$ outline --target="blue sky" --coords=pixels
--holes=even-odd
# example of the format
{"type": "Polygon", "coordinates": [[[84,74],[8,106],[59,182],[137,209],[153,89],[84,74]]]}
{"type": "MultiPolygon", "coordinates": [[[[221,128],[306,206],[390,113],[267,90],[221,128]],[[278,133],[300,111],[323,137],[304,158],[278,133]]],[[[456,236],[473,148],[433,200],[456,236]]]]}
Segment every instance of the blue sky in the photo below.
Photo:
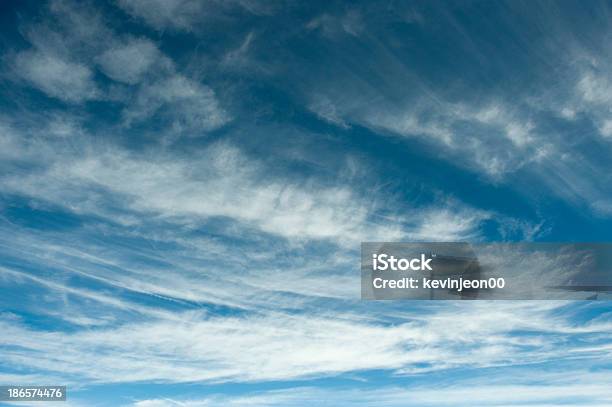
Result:
{"type": "Polygon", "coordinates": [[[3,2],[0,6],[0,382],[14,384],[67,384],[70,405],[81,406],[445,406],[611,406],[612,321],[608,302],[404,302],[365,302],[360,300],[359,249],[360,241],[612,241],[612,4],[608,2],[494,2],[488,1],[350,2],[123,0],[107,2],[3,2]]]}

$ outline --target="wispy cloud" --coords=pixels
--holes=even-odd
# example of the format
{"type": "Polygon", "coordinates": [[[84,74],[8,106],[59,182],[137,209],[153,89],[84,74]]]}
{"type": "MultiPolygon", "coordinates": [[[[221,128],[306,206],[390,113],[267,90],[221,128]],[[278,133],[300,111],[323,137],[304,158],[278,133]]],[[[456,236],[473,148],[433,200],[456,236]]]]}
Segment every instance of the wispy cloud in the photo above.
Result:
{"type": "MultiPolygon", "coordinates": [[[[559,405],[609,405],[610,314],[596,302],[368,302],[359,300],[359,241],[484,241],[490,239],[536,239],[542,232],[565,239],[574,232],[555,234],[555,218],[567,219],[567,202],[579,208],[583,219],[610,213],[610,104],[607,54],[584,45],[601,34],[574,36],[564,16],[568,3],[544,7],[515,4],[479,9],[468,4],[449,9],[440,4],[282,4],[245,0],[225,2],[123,0],[106,4],[53,0],[38,11],[25,12],[7,29],[2,92],[5,102],[0,121],[0,321],[3,381],[14,383],[67,383],[74,386],[73,401],[96,386],[122,389],[156,382],[155,392],[101,403],[113,406],[132,399],[135,406],[196,405],[559,405]],[[577,50],[566,54],[543,38],[532,42],[529,33],[553,33],[577,50]],[[250,391],[264,381],[271,391],[250,391]],[[552,8],[535,24],[531,17],[552,8]],[[179,396],[186,382],[194,392],[179,396]]],[[[564,257],[534,259],[506,252],[498,265],[521,268],[525,286],[546,267],[561,276],[572,266],[564,257]]],[[[595,27],[606,14],[585,7],[595,27]]]]}
{"type": "Polygon", "coordinates": [[[120,0],[119,5],[128,13],[142,20],[157,30],[168,29],[182,31],[196,31],[204,20],[221,16],[229,18],[228,10],[237,9],[256,14],[271,14],[275,7],[273,2],[264,2],[257,0],[233,0],[225,2],[221,1],[213,1],[205,3],[193,0],[171,0],[167,1],[161,0],[150,1],[136,0],[120,0]]]}
{"type": "Polygon", "coordinates": [[[121,82],[129,84],[135,84],[140,82],[151,67],[164,62],[169,65],[169,62],[164,61],[165,58],[151,41],[144,39],[131,39],[124,43],[121,43],[103,52],[97,59],[103,72],[112,79],[121,82]]]}
{"type": "MultiPolygon", "coordinates": [[[[439,74],[437,80],[427,79],[420,62],[411,60],[408,50],[418,53],[418,47],[409,44],[405,50],[398,47],[399,39],[381,28],[381,21],[392,22],[396,16],[375,14],[371,16],[363,12],[367,35],[360,38],[343,38],[343,46],[354,51],[345,57],[354,61],[349,65],[340,63],[326,51],[336,47],[326,44],[321,52],[328,62],[325,72],[314,67],[304,74],[304,98],[309,101],[309,108],[323,120],[345,129],[355,125],[368,127],[381,136],[399,137],[432,158],[445,160],[477,174],[491,183],[510,185],[522,191],[526,187],[514,181],[518,175],[529,174],[533,181],[575,205],[588,208],[593,214],[609,216],[608,184],[594,181],[609,178],[609,165],[605,160],[594,157],[593,150],[610,153],[612,146],[609,142],[611,124],[608,74],[610,62],[609,52],[598,45],[584,45],[569,31],[557,26],[554,31],[568,42],[568,52],[550,56],[559,67],[553,74],[556,86],[550,86],[546,80],[536,81],[529,87],[505,87],[503,77],[498,79],[498,85],[485,89],[473,82],[469,74],[447,78],[439,74]],[[360,52],[368,48],[368,54],[360,52]]],[[[474,50],[477,45],[467,40],[460,44],[466,48],[466,55],[480,60],[474,50]]],[[[552,39],[543,39],[531,47],[547,54],[552,39]]],[[[547,66],[538,63],[531,70],[545,77],[547,66]]],[[[511,64],[501,68],[503,75],[518,75],[511,64]]],[[[459,31],[461,24],[449,14],[445,15],[459,31]]],[[[433,27],[410,28],[419,32],[429,32],[433,27]]],[[[511,35],[523,40],[524,33],[512,31],[511,35]]]]}
{"type": "Polygon", "coordinates": [[[10,363],[100,382],[155,380],[170,382],[236,380],[244,381],[283,380],[368,369],[391,369],[408,374],[457,367],[508,366],[579,357],[581,347],[587,346],[590,352],[580,357],[607,358],[610,354],[610,347],[594,348],[592,340],[610,329],[610,323],[602,321],[573,327],[564,317],[553,316],[559,305],[498,303],[494,306],[485,303],[476,306],[454,305],[445,307],[435,314],[417,316],[416,312],[392,325],[384,325],[362,321],[350,314],[338,313],[334,316],[292,315],[277,313],[239,317],[206,317],[196,314],[184,314],[182,320],[124,324],[112,329],[103,328],[69,334],[58,332],[36,332],[10,321],[3,321],[5,360],[10,363]],[[586,346],[579,341],[567,343],[569,334],[584,337],[586,346]],[[55,356],[52,361],[35,356],[41,353],[55,356]],[[515,331],[530,332],[524,336],[510,335],[515,331]],[[90,367],[93,362],[97,367],[94,371],[90,367]]]}
{"type": "Polygon", "coordinates": [[[80,102],[97,98],[101,95],[93,80],[93,72],[86,66],[81,64],[63,60],[56,56],[48,55],[38,52],[23,52],[18,55],[15,62],[15,68],[23,78],[29,81],[48,95],[69,102],[80,102]]]}
{"type": "Polygon", "coordinates": [[[27,26],[26,37],[32,45],[31,49],[16,53],[13,64],[14,74],[51,97],[72,103],[82,103],[92,100],[105,100],[118,101],[125,104],[124,113],[125,123],[141,122],[158,114],[166,123],[166,130],[173,134],[201,135],[218,128],[230,121],[231,117],[221,106],[213,89],[177,71],[175,64],[151,40],[118,32],[111,27],[100,12],[62,0],[53,0],[49,6],[50,13],[38,23],[27,26]],[[96,78],[96,70],[100,70],[111,82],[105,82],[96,78]],[[125,89],[124,85],[137,86],[136,90],[125,89]]]}
{"type": "Polygon", "coordinates": [[[162,151],[137,156],[124,149],[112,146],[83,143],[74,150],[74,157],[69,160],[57,149],[62,146],[51,141],[36,143],[17,141],[16,135],[8,129],[3,138],[8,145],[12,145],[14,157],[23,160],[44,150],[48,161],[46,168],[27,173],[7,173],[1,181],[6,190],[52,202],[82,213],[93,213],[104,216],[113,216],[111,210],[120,201],[124,202],[123,209],[174,219],[179,223],[214,217],[225,217],[257,227],[264,232],[295,239],[338,239],[345,242],[400,239],[404,236],[416,239],[459,239],[477,235],[477,228],[480,222],[490,217],[486,212],[475,210],[456,202],[443,200],[429,207],[413,209],[414,213],[395,217],[392,225],[378,222],[374,216],[377,210],[375,202],[361,191],[344,186],[326,186],[314,179],[293,180],[275,175],[265,175],[269,172],[262,163],[247,157],[236,147],[227,143],[212,144],[197,157],[171,155],[162,151]],[[108,198],[92,200],[92,196],[99,196],[102,189],[108,198]]]}
{"type": "Polygon", "coordinates": [[[606,383],[611,379],[607,373],[600,374],[587,371],[581,371],[576,374],[556,376],[543,372],[538,372],[541,379],[536,383],[522,383],[518,380],[510,378],[503,379],[503,383],[496,383],[494,379],[480,378],[476,380],[463,379],[452,385],[442,384],[433,389],[417,385],[402,387],[383,386],[376,389],[350,390],[336,389],[332,391],[308,387],[301,387],[272,391],[251,393],[239,395],[216,395],[201,399],[154,399],[135,401],[133,407],[167,407],[176,406],[199,407],[212,406],[220,404],[231,406],[306,406],[314,403],[324,406],[353,406],[357,407],[378,406],[516,406],[546,407],[555,405],[603,407],[611,402],[612,396],[606,383]]]}
{"type": "Polygon", "coordinates": [[[228,114],[220,107],[213,90],[181,75],[174,75],[155,82],[143,85],[138,92],[133,105],[129,107],[123,112],[128,123],[134,121],[141,121],[148,118],[163,108],[164,113],[168,115],[173,131],[184,134],[200,135],[217,128],[228,122],[229,118],[228,114]]]}

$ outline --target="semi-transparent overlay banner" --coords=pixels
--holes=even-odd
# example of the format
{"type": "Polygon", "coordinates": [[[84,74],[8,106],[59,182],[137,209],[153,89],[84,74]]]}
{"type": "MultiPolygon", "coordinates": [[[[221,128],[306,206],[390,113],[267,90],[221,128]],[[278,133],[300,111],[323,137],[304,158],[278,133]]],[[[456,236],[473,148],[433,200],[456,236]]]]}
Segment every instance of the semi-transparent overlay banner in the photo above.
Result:
{"type": "Polygon", "coordinates": [[[367,300],[565,300],[603,300],[612,299],[612,243],[439,243],[364,242],[361,246],[361,298],[367,300]]]}

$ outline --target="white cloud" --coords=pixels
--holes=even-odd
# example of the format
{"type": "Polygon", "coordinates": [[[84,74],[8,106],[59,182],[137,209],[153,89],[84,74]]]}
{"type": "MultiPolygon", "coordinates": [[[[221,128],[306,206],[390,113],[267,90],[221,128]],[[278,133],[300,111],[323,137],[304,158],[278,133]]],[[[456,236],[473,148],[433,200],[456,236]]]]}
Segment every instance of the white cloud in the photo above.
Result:
{"type": "Polygon", "coordinates": [[[515,171],[532,162],[540,160],[549,153],[547,144],[534,133],[534,126],[529,119],[518,113],[513,113],[511,107],[501,102],[492,103],[479,107],[462,103],[454,104],[439,101],[436,105],[414,103],[403,109],[388,108],[380,110],[370,107],[352,114],[356,120],[377,130],[408,137],[418,138],[437,150],[441,149],[447,157],[460,165],[474,168],[495,179],[503,178],[507,174],[515,171]]]}
{"type": "MultiPolygon", "coordinates": [[[[361,184],[347,185],[342,181],[332,184],[313,178],[294,178],[271,172],[262,161],[248,157],[233,144],[217,143],[202,149],[196,154],[173,154],[154,149],[145,154],[135,154],[118,147],[94,142],[77,126],[80,136],[72,144],[72,151],[66,152],[60,141],[38,137],[23,138],[20,132],[9,126],[0,135],[7,147],[5,152],[20,162],[37,161],[37,170],[29,172],[7,170],[0,179],[0,183],[5,190],[61,205],[79,213],[91,213],[108,218],[135,223],[140,215],[154,216],[181,224],[197,224],[212,217],[223,217],[270,234],[298,241],[313,239],[329,239],[345,246],[362,240],[377,241],[390,241],[404,238],[422,240],[454,240],[479,239],[481,222],[492,218],[490,213],[475,209],[443,196],[434,199],[429,205],[413,207],[389,197],[383,204],[376,192],[361,184]],[[380,210],[386,211],[387,217],[377,216],[380,210]]],[[[185,101],[200,97],[198,91],[182,87],[192,84],[179,79],[179,89],[167,96],[171,99],[185,96],[185,101]]]]}
{"type": "MultiPolygon", "coordinates": [[[[529,111],[520,103],[510,102],[499,96],[484,103],[450,102],[439,95],[420,95],[408,97],[405,102],[387,98],[383,92],[356,82],[357,92],[350,85],[339,89],[332,85],[322,106],[334,108],[320,109],[311,108],[325,120],[349,126],[353,123],[367,126],[379,133],[418,140],[423,153],[449,161],[454,164],[484,175],[484,179],[494,183],[506,183],[532,198],[533,184],[573,204],[589,208],[596,215],[609,216],[609,172],[608,163],[586,150],[594,147],[589,142],[605,143],[597,148],[606,150],[611,133],[610,127],[609,84],[600,65],[576,68],[575,81],[569,81],[567,88],[545,91],[536,98],[528,99],[529,111]],[[592,136],[586,131],[557,131],[540,116],[552,113],[574,122],[579,118],[591,120],[596,131],[592,136]],[[522,177],[513,177],[512,174],[531,174],[529,183],[522,177]]],[[[310,92],[320,99],[320,95],[315,90],[310,92]]]]}
{"type": "Polygon", "coordinates": [[[144,20],[145,22],[159,30],[166,28],[171,28],[187,30],[191,29],[204,12],[206,4],[200,1],[188,0],[120,0],[119,5],[127,12],[144,20]]]}
{"type": "Polygon", "coordinates": [[[587,66],[579,70],[574,99],[569,101],[571,108],[583,112],[591,117],[599,131],[599,133],[604,139],[608,139],[612,138],[612,84],[609,79],[609,72],[592,66],[587,66]]]}
{"type": "Polygon", "coordinates": [[[341,181],[333,185],[314,178],[294,178],[271,172],[263,162],[249,157],[233,145],[226,143],[212,144],[195,154],[176,155],[153,149],[146,154],[134,154],[122,148],[98,143],[94,145],[85,134],[75,140],[69,158],[59,142],[37,138],[23,139],[15,129],[8,127],[2,135],[8,153],[20,161],[36,160],[39,165],[33,172],[7,171],[0,179],[0,183],[5,190],[61,205],[79,213],[89,213],[134,224],[141,215],[153,216],[180,224],[198,224],[212,217],[222,217],[273,235],[296,241],[307,241],[311,239],[328,239],[344,246],[361,241],[391,241],[400,239],[425,240],[456,240],[479,239],[481,223],[497,216],[501,227],[507,220],[486,211],[475,209],[443,196],[435,197],[430,204],[415,207],[390,198],[381,203],[377,192],[362,184],[346,185],[341,181]],[[381,209],[388,215],[378,216],[381,209]],[[39,159],[43,154],[47,162],[39,159]]]}
{"type": "MultiPolygon", "coordinates": [[[[78,297],[86,300],[91,307],[92,302],[100,304],[108,311],[110,309],[117,313],[117,310],[128,311],[154,318],[162,318],[170,320],[177,320],[173,314],[158,308],[143,306],[108,295],[102,294],[90,289],[74,287],[25,273],[0,266],[0,274],[3,278],[3,282],[10,281],[14,286],[20,284],[37,284],[48,290],[57,296],[64,297],[64,302],[67,295],[78,297]]],[[[91,318],[83,314],[83,309],[69,309],[75,314],[64,317],[60,316],[63,320],[80,325],[104,325],[101,320],[91,318]]],[[[48,310],[39,310],[38,312],[48,315],[58,316],[58,312],[53,313],[48,310]]],[[[69,271],[76,271],[69,268],[66,269],[69,271]]],[[[91,277],[95,277],[92,273],[91,277]]]]}
{"type": "Polygon", "coordinates": [[[101,12],[95,7],[91,7],[90,3],[77,2],[69,0],[52,0],[47,3],[42,19],[33,24],[26,25],[24,29],[25,35],[34,48],[46,54],[58,55],[66,59],[77,60],[82,63],[88,58],[108,46],[114,39],[115,35],[112,30],[108,27],[105,19],[101,12]]]}
{"type": "Polygon", "coordinates": [[[98,98],[100,94],[93,79],[93,72],[85,65],[65,60],[57,56],[34,51],[25,51],[18,54],[15,61],[15,68],[20,76],[51,97],[57,98],[67,102],[81,102],[98,98]]]}
{"type": "Polygon", "coordinates": [[[168,117],[173,131],[195,136],[201,135],[208,131],[221,127],[230,120],[229,114],[220,105],[213,90],[207,86],[177,74],[143,85],[136,95],[134,103],[125,110],[124,115],[128,122],[145,120],[157,112],[161,112],[162,116],[168,117]]]}
{"type": "Polygon", "coordinates": [[[125,42],[115,45],[103,52],[97,59],[103,72],[112,79],[123,83],[132,84],[138,83],[153,65],[161,60],[162,56],[155,45],[150,41],[146,39],[131,39],[125,42]]]}
{"type": "Polygon", "coordinates": [[[266,180],[267,174],[259,164],[246,158],[234,147],[221,144],[210,148],[196,160],[177,160],[172,157],[157,156],[139,158],[117,149],[89,154],[70,162],[60,161],[53,164],[45,175],[35,174],[3,179],[3,185],[13,191],[35,196],[78,209],[78,202],[91,202],[87,196],[91,191],[101,187],[113,195],[122,197],[128,208],[146,213],[152,213],[167,217],[185,217],[192,220],[218,216],[231,218],[257,227],[266,232],[295,239],[328,238],[354,241],[364,236],[398,238],[401,234],[398,226],[387,228],[369,224],[367,202],[362,203],[347,187],[324,187],[306,183],[302,185],[274,178],[266,180]]]}
{"type": "MultiPolygon", "coordinates": [[[[151,146],[137,153],[90,136],[74,119],[59,117],[17,135],[15,128],[0,122],[1,191],[31,198],[31,205],[57,205],[72,215],[96,215],[68,233],[38,230],[36,234],[8,222],[1,227],[0,251],[28,263],[0,268],[0,277],[12,287],[23,285],[37,299],[22,307],[54,305],[38,312],[77,326],[69,332],[29,327],[12,318],[1,318],[3,362],[17,371],[37,370],[43,377],[69,377],[85,383],[151,380],[163,382],[285,380],[384,369],[402,376],[448,368],[508,366],[564,359],[609,360],[611,349],[605,342],[611,325],[604,320],[577,325],[562,304],[446,304],[420,308],[398,304],[357,305],[359,283],[352,250],[360,240],[460,240],[480,238],[482,222],[498,216],[445,198],[437,199],[430,206],[414,208],[388,197],[378,201],[364,184],[284,174],[229,143],[217,143],[188,153],[151,146]],[[259,240],[242,246],[186,233],[210,228],[207,221],[220,219],[228,222],[227,233],[235,239],[258,234],[259,240]],[[286,251],[322,241],[335,243],[332,254],[306,250],[286,251]],[[233,311],[208,314],[203,303],[231,307],[233,311]],[[379,209],[401,215],[378,216],[379,209]],[[187,305],[201,310],[186,313],[187,305]],[[277,248],[268,242],[282,240],[277,248]]],[[[126,119],[138,122],[160,117],[185,134],[217,129],[230,119],[211,88],[171,68],[150,78],[149,74],[163,57],[152,42],[142,39],[121,40],[92,21],[89,27],[84,13],[73,14],[63,1],[52,3],[72,28],[29,33],[34,48],[17,56],[27,68],[33,60],[51,65],[22,70],[25,79],[51,96],[75,103],[99,97],[91,69],[95,56],[103,72],[115,81],[136,85],[134,103],[125,109],[126,119]]],[[[360,123],[433,142],[491,174],[505,174],[523,166],[520,154],[536,157],[541,143],[527,117],[500,102],[477,108],[443,102],[439,116],[429,117],[407,108],[371,123],[359,116],[360,123]],[[467,123],[474,137],[456,138],[457,126],[467,123]]],[[[556,402],[547,392],[560,392],[571,398],[588,391],[593,403],[609,401],[608,376],[588,386],[484,386],[481,393],[445,386],[452,400],[419,388],[410,394],[415,403],[438,405],[493,403],[556,402]]],[[[273,393],[229,400],[216,397],[192,404],[295,404],[304,401],[337,405],[350,398],[374,405],[405,405],[408,394],[397,389],[384,389],[391,394],[319,394],[273,393]]],[[[205,3],[124,1],[120,4],[157,28],[192,29],[204,11],[205,3]]],[[[344,127],[361,112],[345,111],[342,103],[329,99],[310,107],[324,119],[344,127]]],[[[361,34],[360,18],[348,19],[335,28],[353,36],[361,34]]],[[[251,34],[227,61],[237,62],[250,50],[251,34]]],[[[589,101],[602,103],[595,90],[587,87],[589,101]]],[[[32,380],[30,375],[13,375],[10,382],[32,380]]],[[[166,405],[164,400],[149,400],[139,405],[166,405]]]]}
{"type": "Polygon", "coordinates": [[[520,406],[527,407],[578,406],[605,407],[612,401],[612,392],[607,384],[612,379],[608,373],[598,373],[578,369],[557,376],[541,370],[520,372],[527,378],[537,374],[538,380],[531,383],[525,382],[506,372],[498,373],[492,371],[488,377],[465,378],[457,379],[453,384],[441,383],[429,386],[410,384],[399,386],[384,385],[373,388],[364,386],[360,388],[338,388],[331,390],[304,386],[275,390],[262,391],[236,395],[216,394],[200,399],[154,399],[135,401],[132,407],[204,407],[221,405],[228,406],[275,406],[292,407],[313,405],[326,406],[352,406],[356,407],[467,406],[520,406]],[[506,377],[499,377],[505,373],[506,377]]]}
{"type": "Polygon", "coordinates": [[[422,211],[419,217],[420,221],[417,227],[410,231],[411,240],[416,241],[463,241],[467,240],[478,239],[480,232],[478,228],[483,221],[491,218],[493,214],[483,211],[471,209],[449,201],[447,205],[422,211]]]}
{"type": "Polygon", "coordinates": [[[82,123],[74,117],[63,114],[55,114],[50,119],[44,131],[48,134],[52,136],[66,138],[73,137],[77,137],[85,133],[82,127],[82,123]]]}
{"type": "Polygon", "coordinates": [[[307,108],[324,120],[329,122],[333,124],[346,129],[350,127],[341,117],[337,110],[336,106],[328,97],[324,96],[315,96],[307,108]]]}
{"type": "Polygon", "coordinates": [[[17,75],[51,97],[72,103],[81,103],[89,100],[105,98],[95,81],[89,58],[114,39],[112,31],[107,28],[100,14],[95,9],[70,1],[54,0],[45,5],[45,18],[34,24],[28,24],[23,29],[26,39],[31,43],[32,48],[17,54],[14,61],[14,70],[17,75]]]}
{"type": "Polygon", "coordinates": [[[579,96],[586,102],[597,104],[605,104],[609,105],[612,100],[610,85],[606,77],[596,72],[593,68],[590,67],[583,70],[576,84],[576,89],[579,96]]]}
{"type": "Polygon", "coordinates": [[[257,0],[241,0],[211,1],[205,2],[194,0],[119,0],[119,6],[129,14],[142,20],[149,25],[158,30],[170,29],[184,31],[194,31],[209,18],[224,15],[230,10],[238,8],[256,15],[264,15],[271,14],[274,10],[274,4],[257,0]]]}
{"type": "Polygon", "coordinates": [[[610,330],[611,325],[603,321],[576,326],[568,321],[571,316],[555,313],[562,303],[450,303],[434,312],[414,311],[402,317],[395,312],[396,322],[390,325],[376,323],[366,318],[336,311],[334,317],[322,315],[289,315],[277,312],[239,317],[225,316],[209,317],[194,313],[176,314],[177,319],[169,321],[134,322],[111,328],[100,328],[70,333],[33,331],[10,319],[0,321],[3,332],[2,345],[16,348],[3,356],[6,363],[77,377],[88,382],[110,382],[151,380],[167,382],[285,380],[372,369],[387,369],[407,374],[462,367],[512,366],[553,360],[570,362],[576,358],[605,358],[610,356],[609,346],[601,347],[591,339],[610,330]],[[568,342],[568,334],[586,340],[568,342]],[[52,360],[38,357],[40,353],[54,356],[52,360]],[[513,332],[530,332],[526,335],[514,335],[513,332]]]}
{"type": "MultiPolygon", "coordinates": [[[[100,11],[94,7],[88,7],[69,1],[55,0],[49,3],[49,14],[40,22],[27,26],[26,37],[32,45],[32,49],[18,53],[14,62],[16,74],[50,96],[72,103],[78,103],[95,99],[120,101],[127,104],[123,111],[126,124],[145,121],[153,117],[160,118],[166,127],[161,134],[199,136],[222,126],[230,121],[230,115],[222,108],[214,91],[209,87],[178,73],[172,61],[160,51],[152,41],[143,37],[121,36],[109,27],[100,11]],[[107,86],[96,84],[94,71],[96,67],[109,78],[122,84],[140,85],[134,89],[114,84],[107,86]]],[[[146,9],[156,7],[147,5],[146,9]]]]}
{"type": "Polygon", "coordinates": [[[602,139],[609,142],[612,132],[610,123],[612,122],[612,82],[610,78],[610,65],[612,57],[606,50],[595,52],[585,47],[579,47],[573,46],[568,53],[571,57],[563,62],[565,73],[563,84],[559,89],[548,90],[545,94],[545,99],[536,105],[539,109],[548,110],[569,121],[575,121],[580,118],[591,122],[602,139]]]}
{"type": "Polygon", "coordinates": [[[600,129],[599,129],[602,136],[608,138],[612,138],[612,119],[605,119],[600,125],[600,129]]]}
{"type": "Polygon", "coordinates": [[[341,35],[347,35],[358,37],[366,29],[360,12],[356,10],[350,10],[341,15],[337,15],[323,14],[312,20],[305,27],[310,30],[320,30],[323,35],[330,38],[336,38],[341,35]]]}
{"type": "Polygon", "coordinates": [[[223,56],[219,64],[220,69],[228,72],[239,73],[244,76],[269,75],[272,73],[272,64],[259,59],[257,57],[255,44],[257,35],[254,31],[250,31],[244,38],[241,43],[237,46],[228,50],[223,56]]]}

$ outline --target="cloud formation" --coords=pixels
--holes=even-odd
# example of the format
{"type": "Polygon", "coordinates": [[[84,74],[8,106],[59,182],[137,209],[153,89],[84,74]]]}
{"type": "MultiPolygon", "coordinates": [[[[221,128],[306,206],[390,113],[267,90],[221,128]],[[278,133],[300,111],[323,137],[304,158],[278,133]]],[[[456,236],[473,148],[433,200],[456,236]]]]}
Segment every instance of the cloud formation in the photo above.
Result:
{"type": "MultiPolygon", "coordinates": [[[[2,112],[0,120],[0,346],[3,355],[2,380],[7,383],[68,383],[73,405],[315,405],[557,405],[609,405],[610,323],[606,304],[554,302],[360,302],[359,247],[360,241],[455,241],[608,239],[611,208],[609,58],[597,41],[610,31],[603,2],[575,8],[571,3],[538,5],[516,3],[482,8],[469,3],[450,8],[441,3],[386,4],[266,3],[249,0],[199,2],[190,0],[89,3],[53,0],[37,11],[10,4],[9,13],[21,16],[7,26],[2,112]]],[[[562,258],[537,260],[540,268],[532,267],[525,255],[497,255],[505,267],[522,266],[525,286],[545,267],[561,276],[571,265],[562,258]]]]}
{"type": "Polygon", "coordinates": [[[100,94],[94,82],[92,71],[86,66],[81,64],[63,60],[56,56],[48,55],[38,52],[23,52],[18,55],[15,62],[15,68],[22,77],[51,97],[55,97],[68,102],[81,102],[89,100],[96,99],[100,94]]]}
{"type": "Polygon", "coordinates": [[[158,49],[151,41],[144,39],[132,39],[104,51],[97,59],[103,72],[113,80],[129,84],[135,84],[140,82],[152,66],[158,62],[162,57],[158,49]]]}
{"type": "Polygon", "coordinates": [[[420,316],[416,313],[407,313],[392,325],[372,323],[351,314],[337,314],[333,316],[304,316],[273,313],[264,316],[230,317],[207,317],[197,313],[183,314],[178,320],[128,324],[115,328],[93,329],[68,335],[60,332],[37,333],[11,321],[2,321],[3,331],[9,333],[3,340],[3,346],[9,348],[18,344],[21,349],[6,352],[8,362],[72,377],[104,382],[152,380],[168,382],[285,380],[369,369],[392,369],[403,375],[452,368],[504,366],[576,358],[610,357],[610,348],[603,342],[567,345],[568,336],[581,336],[587,339],[610,330],[610,322],[600,321],[574,327],[561,317],[552,317],[559,304],[495,304],[481,303],[446,307],[436,315],[420,316]],[[36,357],[39,353],[56,355],[52,361],[36,357]],[[523,337],[508,335],[514,331],[532,332],[523,337]],[[90,368],[93,362],[97,367],[94,371],[90,368]]]}

